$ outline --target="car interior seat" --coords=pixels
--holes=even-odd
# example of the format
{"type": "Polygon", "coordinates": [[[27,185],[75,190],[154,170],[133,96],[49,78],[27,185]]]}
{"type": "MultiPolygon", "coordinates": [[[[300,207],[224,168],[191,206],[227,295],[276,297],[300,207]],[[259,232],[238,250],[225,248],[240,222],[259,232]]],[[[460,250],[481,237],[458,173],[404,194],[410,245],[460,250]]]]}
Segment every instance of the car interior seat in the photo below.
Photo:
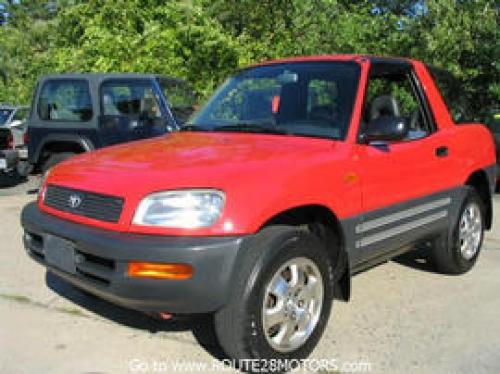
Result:
{"type": "Polygon", "coordinates": [[[401,115],[400,106],[396,98],[392,96],[388,95],[382,95],[373,99],[370,109],[369,116],[370,121],[378,118],[384,116],[395,116],[397,117],[401,115]]]}

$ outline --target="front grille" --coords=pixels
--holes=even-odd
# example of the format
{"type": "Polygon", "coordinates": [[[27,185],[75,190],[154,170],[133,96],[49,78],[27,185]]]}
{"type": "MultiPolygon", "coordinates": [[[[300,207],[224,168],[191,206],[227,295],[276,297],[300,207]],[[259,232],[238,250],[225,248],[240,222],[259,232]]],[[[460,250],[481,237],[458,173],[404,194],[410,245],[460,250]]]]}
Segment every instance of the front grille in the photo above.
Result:
{"type": "Polygon", "coordinates": [[[54,209],[102,221],[117,223],[119,219],[123,208],[124,200],[118,197],[100,194],[73,189],[59,186],[49,185],[46,190],[44,200],[45,205],[54,209]]]}
{"type": "MultiPolygon", "coordinates": [[[[84,278],[88,281],[101,286],[109,286],[116,271],[117,265],[115,260],[94,255],[82,251],[75,245],[75,252],[76,274],[84,278]]],[[[26,231],[24,235],[25,244],[29,252],[37,259],[45,263],[45,260],[44,235],[41,235],[26,231]]]]}
{"type": "Polygon", "coordinates": [[[114,260],[88,254],[77,250],[76,253],[76,268],[79,275],[86,278],[91,281],[103,285],[110,285],[116,265],[114,260]]]}

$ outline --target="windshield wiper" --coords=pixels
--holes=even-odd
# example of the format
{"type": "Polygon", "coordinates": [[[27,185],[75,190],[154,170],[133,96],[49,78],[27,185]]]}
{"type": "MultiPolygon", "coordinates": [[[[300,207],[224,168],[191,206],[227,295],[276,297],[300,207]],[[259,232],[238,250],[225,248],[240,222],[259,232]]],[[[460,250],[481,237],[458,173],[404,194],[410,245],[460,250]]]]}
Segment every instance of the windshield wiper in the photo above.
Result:
{"type": "Polygon", "coordinates": [[[209,127],[198,125],[188,124],[184,124],[186,125],[181,125],[179,128],[180,131],[211,131],[213,130],[209,127]]]}
{"type": "Polygon", "coordinates": [[[244,123],[236,123],[238,124],[223,125],[215,126],[211,129],[214,131],[229,131],[242,132],[261,133],[274,134],[287,135],[290,133],[284,130],[278,129],[273,123],[266,124],[244,123]]]}

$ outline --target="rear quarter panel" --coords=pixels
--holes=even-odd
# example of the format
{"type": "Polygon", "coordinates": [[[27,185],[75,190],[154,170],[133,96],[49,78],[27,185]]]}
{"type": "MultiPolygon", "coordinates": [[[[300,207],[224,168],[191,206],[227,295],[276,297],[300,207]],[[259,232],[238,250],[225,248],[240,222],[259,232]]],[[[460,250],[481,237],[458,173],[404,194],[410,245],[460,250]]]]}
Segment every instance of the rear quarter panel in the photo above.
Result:
{"type": "Polygon", "coordinates": [[[474,172],[495,165],[496,161],[496,156],[495,143],[491,134],[484,125],[471,123],[457,125],[445,130],[450,139],[451,145],[451,151],[450,155],[457,160],[458,174],[461,184],[465,183],[470,175],[474,172]]]}
{"type": "Polygon", "coordinates": [[[464,184],[472,173],[478,170],[494,165],[496,162],[495,142],[491,134],[484,125],[475,123],[459,124],[454,123],[449,111],[437,86],[427,68],[422,62],[416,61],[412,61],[417,77],[427,98],[438,131],[449,144],[450,154],[455,164],[454,172],[444,171],[448,177],[453,179],[454,183],[459,184],[464,184]]]}

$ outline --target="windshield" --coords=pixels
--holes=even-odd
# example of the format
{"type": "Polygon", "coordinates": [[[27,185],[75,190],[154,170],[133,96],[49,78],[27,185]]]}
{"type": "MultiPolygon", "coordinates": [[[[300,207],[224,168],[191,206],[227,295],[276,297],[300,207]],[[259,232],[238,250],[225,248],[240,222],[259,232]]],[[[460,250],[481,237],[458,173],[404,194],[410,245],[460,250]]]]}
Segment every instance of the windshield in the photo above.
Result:
{"type": "Polygon", "coordinates": [[[352,62],[298,62],[263,66],[247,69],[227,81],[198,113],[188,123],[184,129],[192,131],[230,131],[274,133],[342,139],[346,136],[354,102],[360,73],[359,64],[352,62]]]}
{"type": "Polygon", "coordinates": [[[12,112],[12,109],[0,109],[0,125],[2,125],[6,123],[10,116],[12,112]]]}

